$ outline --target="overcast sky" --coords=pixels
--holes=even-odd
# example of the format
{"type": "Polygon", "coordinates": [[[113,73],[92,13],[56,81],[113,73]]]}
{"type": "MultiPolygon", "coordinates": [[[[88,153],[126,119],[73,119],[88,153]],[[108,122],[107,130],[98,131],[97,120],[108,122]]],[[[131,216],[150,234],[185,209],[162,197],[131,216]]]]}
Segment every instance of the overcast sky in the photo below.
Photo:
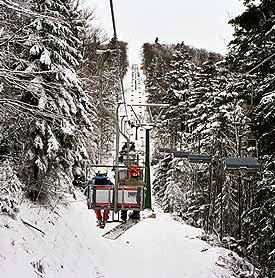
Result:
{"type": "MultiPolygon", "coordinates": [[[[177,43],[183,41],[187,44],[199,48],[203,48],[223,54],[226,52],[226,46],[231,39],[233,30],[227,22],[233,17],[241,13],[244,9],[240,0],[113,0],[116,20],[118,39],[128,42],[129,46],[129,55],[130,63],[136,63],[140,60],[139,56],[141,45],[145,42],[153,42],[157,36],[160,43],[177,43]]],[[[113,34],[109,0],[81,0],[84,4],[96,10],[97,24],[103,28],[111,38],[113,34]]]]}

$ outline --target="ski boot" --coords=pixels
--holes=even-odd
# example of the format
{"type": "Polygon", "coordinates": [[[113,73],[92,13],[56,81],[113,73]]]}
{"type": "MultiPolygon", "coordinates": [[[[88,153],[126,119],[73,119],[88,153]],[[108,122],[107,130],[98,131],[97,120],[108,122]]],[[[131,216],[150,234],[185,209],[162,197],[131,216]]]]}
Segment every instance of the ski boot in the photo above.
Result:
{"type": "Polygon", "coordinates": [[[97,220],[97,227],[100,227],[102,220],[97,220]]]}
{"type": "Polygon", "coordinates": [[[140,220],[140,212],[138,211],[133,211],[133,212],[129,214],[129,218],[133,220],[140,220]]]}
{"type": "Polygon", "coordinates": [[[127,211],[126,210],[122,210],[121,213],[121,219],[122,223],[126,223],[127,221],[127,211]]]}
{"type": "Polygon", "coordinates": [[[99,227],[99,228],[103,229],[105,227],[106,223],[106,221],[101,221],[99,227]]]}

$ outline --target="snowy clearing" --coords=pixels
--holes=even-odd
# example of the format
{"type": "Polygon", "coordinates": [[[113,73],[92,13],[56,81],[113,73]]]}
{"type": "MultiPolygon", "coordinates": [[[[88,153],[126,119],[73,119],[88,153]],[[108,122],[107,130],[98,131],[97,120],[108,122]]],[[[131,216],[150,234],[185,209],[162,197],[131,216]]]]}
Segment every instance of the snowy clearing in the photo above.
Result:
{"type": "Polygon", "coordinates": [[[66,206],[60,206],[53,210],[35,207],[30,204],[23,205],[17,221],[5,216],[0,216],[0,273],[5,273],[5,278],[12,278],[16,277],[25,278],[39,277],[46,278],[60,277],[73,278],[81,277],[98,278],[129,278],[152,277],[165,278],[169,277],[178,278],[193,278],[240,277],[233,276],[229,268],[234,271],[234,266],[239,258],[235,255],[230,257],[231,252],[222,248],[215,248],[195,237],[201,234],[201,230],[173,220],[170,215],[157,210],[155,218],[148,218],[141,221],[116,240],[109,240],[101,236],[117,224],[109,222],[103,230],[96,227],[96,220],[93,210],[87,210],[85,201],[81,203],[82,195],[78,194],[78,202],[68,195],[67,201],[71,202],[66,206]],[[20,221],[19,217],[43,231],[45,235],[37,230],[25,225],[20,221]]]}

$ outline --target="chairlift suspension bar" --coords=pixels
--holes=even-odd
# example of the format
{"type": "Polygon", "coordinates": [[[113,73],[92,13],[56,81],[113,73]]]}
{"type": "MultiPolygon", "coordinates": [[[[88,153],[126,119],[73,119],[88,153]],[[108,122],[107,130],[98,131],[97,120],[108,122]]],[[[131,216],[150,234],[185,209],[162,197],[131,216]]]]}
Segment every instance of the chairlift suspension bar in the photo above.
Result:
{"type": "Polygon", "coordinates": [[[113,2],[114,1],[110,0],[110,5],[111,11],[112,21],[113,27],[114,37],[116,41],[117,39],[117,34],[116,29],[115,18],[114,13],[113,2]]]}
{"type": "Polygon", "coordinates": [[[131,106],[130,107],[135,116],[141,125],[141,122],[133,108],[131,104],[129,105],[129,104],[126,106],[131,106]]]}

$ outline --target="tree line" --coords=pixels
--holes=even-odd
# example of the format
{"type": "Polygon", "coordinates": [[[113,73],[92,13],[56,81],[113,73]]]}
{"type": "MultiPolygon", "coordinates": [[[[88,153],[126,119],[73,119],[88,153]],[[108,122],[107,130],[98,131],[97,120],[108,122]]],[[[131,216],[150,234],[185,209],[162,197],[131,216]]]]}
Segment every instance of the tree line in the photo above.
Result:
{"type": "MultiPolygon", "coordinates": [[[[168,154],[160,160],[156,167],[156,177],[153,184],[153,189],[157,200],[166,212],[173,212],[179,215],[189,223],[195,226],[204,228],[209,234],[214,233],[219,236],[223,245],[234,250],[247,257],[257,266],[261,268],[262,277],[275,277],[275,211],[274,124],[274,112],[275,104],[274,100],[275,28],[275,2],[269,0],[255,1],[245,0],[244,4],[246,9],[241,15],[231,20],[230,24],[234,27],[234,36],[228,47],[228,54],[224,57],[215,53],[193,48],[182,43],[171,45],[156,43],[143,45],[143,51],[146,79],[146,88],[149,102],[164,102],[170,105],[162,115],[157,127],[154,132],[155,158],[160,148],[167,148],[181,150],[195,154],[207,154],[213,159],[211,163],[192,163],[187,159],[176,158],[168,154]],[[237,158],[258,157],[262,170],[253,172],[239,170],[225,171],[224,158],[237,158]]],[[[152,112],[158,114],[158,109],[152,112]]]]}
{"type": "Polygon", "coordinates": [[[0,166],[2,170],[0,181],[0,211],[12,214],[16,209],[16,205],[19,201],[14,194],[19,191],[34,201],[41,201],[49,203],[82,182],[89,163],[98,163],[110,154],[114,124],[108,114],[104,113],[102,105],[111,112],[115,110],[115,102],[120,99],[120,79],[125,75],[127,67],[127,43],[113,39],[109,40],[101,29],[97,28],[94,23],[95,11],[83,10],[77,0],[2,0],[0,4],[0,156],[0,166]]]}

